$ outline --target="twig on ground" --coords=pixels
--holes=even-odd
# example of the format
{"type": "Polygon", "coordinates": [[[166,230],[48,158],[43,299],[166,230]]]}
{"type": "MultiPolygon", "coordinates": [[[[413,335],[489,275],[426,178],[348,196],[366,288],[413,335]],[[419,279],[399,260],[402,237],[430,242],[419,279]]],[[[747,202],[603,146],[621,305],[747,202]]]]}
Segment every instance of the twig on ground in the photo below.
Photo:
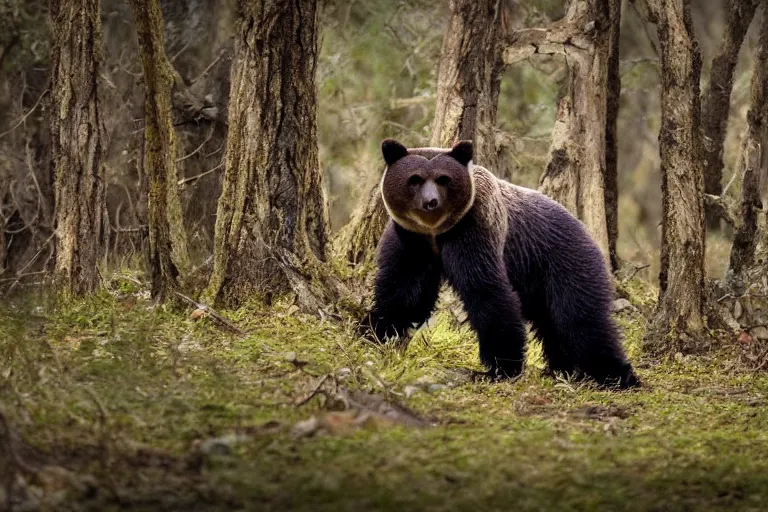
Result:
{"type": "Polygon", "coordinates": [[[220,324],[227,329],[239,335],[245,335],[246,333],[209,306],[198,302],[187,296],[179,292],[174,292],[174,294],[196,308],[205,311],[212,319],[220,324]]]}
{"type": "Polygon", "coordinates": [[[301,407],[307,403],[318,394],[321,393],[321,388],[323,385],[331,376],[330,374],[327,374],[322,377],[318,383],[310,393],[303,399],[296,403],[296,407],[301,407]]]}

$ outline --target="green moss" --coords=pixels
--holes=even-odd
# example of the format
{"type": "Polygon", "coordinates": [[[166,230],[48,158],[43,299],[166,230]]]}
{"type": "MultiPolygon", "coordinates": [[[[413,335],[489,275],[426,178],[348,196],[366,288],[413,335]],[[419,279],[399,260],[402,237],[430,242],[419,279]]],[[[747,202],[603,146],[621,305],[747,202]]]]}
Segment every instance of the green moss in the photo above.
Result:
{"type": "MultiPolygon", "coordinates": [[[[480,370],[474,334],[443,310],[405,346],[377,346],[355,338],[350,323],[302,315],[288,302],[269,308],[257,303],[224,313],[248,333],[242,337],[223,333],[207,317],[197,322],[153,304],[118,286],[118,291],[63,305],[36,299],[34,303],[14,305],[0,312],[0,398],[13,424],[35,445],[55,455],[77,472],[94,474],[102,491],[80,501],[100,510],[116,506],[112,488],[119,492],[125,508],[345,510],[479,510],[581,510],[758,509],[768,496],[768,437],[766,433],[768,376],[739,372],[724,355],[666,361],[646,361],[637,368],[647,387],[633,392],[610,392],[586,383],[558,381],[543,375],[539,344],[532,343],[525,375],[514,382],[491,383],[471,380],[469,370],[480,370]],[[334,375],[340,387],[384,394],[408,406],[433,425],[423,428],[372,426],[341,434],[296,438],[291,431],[294,423],[325,412],[323,395],[297,406],[326,374],[334,375]],[[246,436],[227,453],[201,457],[196,448],[203,440],[233,433],[246,436]]],[[[638,358],[645,327],[639,314],[618,316],[629,353],[638,358]]]]}

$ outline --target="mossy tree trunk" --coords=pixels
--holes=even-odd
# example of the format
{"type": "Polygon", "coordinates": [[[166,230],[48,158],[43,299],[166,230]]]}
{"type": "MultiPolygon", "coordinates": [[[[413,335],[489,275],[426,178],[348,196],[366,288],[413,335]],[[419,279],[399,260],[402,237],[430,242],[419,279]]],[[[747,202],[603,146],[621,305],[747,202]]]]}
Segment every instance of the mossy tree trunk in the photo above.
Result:
{"type": "Polygon", "coordinates": [[[214,265],[206,296],[234,304],[252,295],[270,296],[274,293],[296,291],[305,307],[312,309],[318,305],[316,298],[326,292],[318,267],[327,259],[327,212],[318,160],[316,125],[316,98],[315,75],[318,44],[316,0],[299,0],[292,2],[277,0],[251,0],[240,2],[240,21],[231,73],[231,90],[228,117],[229,125],[225,173],[218,208],[214,242],[214,265]]]}
{"type": "Polygon", "coordinates": [[[620,0],[574,0],[569,6],[565,17],[546,29],[523,29],[513,33],[503,55],[504,63],[511,64],[538,54],[560,54],[565,57],[568,68],[567,90],[558,105],[550,150],[550,160],[540,179],[539,190],[561,203],[582,221],[605,256],[607,264],[615,252],[616,219],[615,200],[616,190],[615,163],[607,164],[609,141],[613,150],[611,157],[615,159],[615,119],[618,103],[613,95],[620,91],[608,91],[609,87],[619,87],[618,81],[616,48],[620,19],[620,0]],[[613,241],[609,240],[609,215],[612,228],[613,241]],[[605,200],[613,200],[610,211],[605,200]],[[613,126],[609,128],[609,119],[613,126]]]}
{"type": "Polygon", "coordinates": [[[82,295],[95,290],[99,283],[98,262],[104,256],[106,229],[105,182],[102,161],[104,156],[103,129],[99,100],[98,76],[103,53],[99,0],[52,0],[50,6],[53,28],[51,89],[52,93],[51,125],[53,163],[55,176],[55,247],[54,276],[62,291],[68,295],[82,295]]]}
{"type": "Polygon", "coordinates": [[[657,26],[660,48],[661,72],[661,128],[659,136],[662,182],[662,231],[659,305],[647,339],[649,345],[663,351],[692,349],[704,326],[703,309],[705,305],[704,267],[705,249],[704,200],[704,182],[701,156],[699,83],[701,68],[700,51],[693,30],[690,9],[690,0],[649,0],[648,5],[652,20],[657,26]]]}
{"type": "Polygon", "coordinates": [[[383,203],[380,190],[379,181],[369,188],[367,194],[359,206],[355,209],[349,222],[343,227],[335,241],[335,250],[343,257],[345,261],[354,265],[366,265],[365,270],[371,270],[371,266],[379,240],[389,218],[383,203]]]}
{"type": "Polygon", "coordinates": [[[175,80],[174,71],[166,55],[164,47],[164,26],[162,14],[158,0],[129,0],[133,11],[143,70],[143,79],[145,90],[145,121],[143,167],[147,182],[147,218],[149,233],[149,252],[148,257],[152,283],[152,296],[159,300],[168,299],[178,285],[178,279],[188,268],[189,257],[178,188],[176,136],[172,116],[172,99],[175,80]]]}
{"type": "MultiPolygon", "coordinates": [[[[499,152],[496,140],[496,124],[501,75],[504,65],[501,59],[507,14],[500,0],[451,0],[451,14],[442,44],[437,86],[436,111],[432,126],[430,145],[443,148],[452,146],[457,140],[473,140],[475,151],[474,162],[498,173],[499,152]]],[[[355,264],[371,263],[378,241],[388,219],[380,194],[378,181],[368,192],[337,240],[337,248],[348,262],[355,264]]]]}
{"type": "MultiPolygon", "coordinates": [[[[720,196],[722,192],[723,148],[728,123],[734,71],[737,63],[740,50],[760,0],[728,0],[726,7],[727,14],[723,38],[712,62],[709,84],[702,97],[702,131],[703,141],[705,193],[720,196]]],[[[717,213],[705,205],[708,228],[719,228],[720,218],[717,213]]]]}
{"type": "MultiPolygon", "coordinates": [[[[764,11],[751,83],[750,98],[750,106],[747,116],[747,125],[742,139],[740,156],[737,171],[743,176],[740,219],[735,234],[729,261],[729,273],[726,280],[740,281],[741,274],[753,265],[759,235],[758,230],[758,212],[762,209],[761,186],[766,187],[768,168],[768,12],[764,11]]],[[[764,1],[763,5],[768,7],[768,1],[764,1]]]]}

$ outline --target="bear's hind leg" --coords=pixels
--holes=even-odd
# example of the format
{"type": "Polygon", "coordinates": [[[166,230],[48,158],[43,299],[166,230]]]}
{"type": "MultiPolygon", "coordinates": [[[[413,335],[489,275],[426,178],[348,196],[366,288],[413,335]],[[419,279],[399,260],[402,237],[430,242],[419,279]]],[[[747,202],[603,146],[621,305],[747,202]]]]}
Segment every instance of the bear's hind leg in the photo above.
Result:
{"type": "Polygon", "coordinates": [[[628,361],[620,342],[617,329],[610,316],[610,304],[609,299],[593,295],[589,296],[560,287],[551,291],[543,308],[547,311],[544,321],[533,322],[540,337],[551,369],[555,371],[563,371],[577,376],[585,375],[602,385],[626,388],[639,385],[639,381],[635,375],[632,366],[628,361]]]}
{"type": "Polygon", "coordinates": [[[537,317],[530,320],[536,337],[542,342],[543,355],[548,367],[549,371],[553,373],[560,373],[571,376],[575,374],[575,369],[574,358],[564,343],[568,341],[562,339],[551,326],[551,321],[547,318],[537,317]]]}
{"type": "Polygon", "coordinates": [[[623,389],[637,386],[641,383],[635,374],[631,364],[627,359],[619,340],[617,330],[610,318],[606,316],[602,318],[597,318],[594,322],[589,322],[581,332],[585,349],[577,353],[576,363],[579,369],[599,383],[607,386],[618,387],[623,389]]]}
{"type": "Polygon", "coordinates": [[[564,352],[577,372],[583,373],[602,385],[627,388],[639,385],[639,381],[635,375],[632,366],[628,361],[620,344],[616,328],[606,313],[591,311],[582,313],[579,317],[566,320],[560,318],[554,321],[552,335],[542,341],[545,346],[556,347],[564,352]]]}

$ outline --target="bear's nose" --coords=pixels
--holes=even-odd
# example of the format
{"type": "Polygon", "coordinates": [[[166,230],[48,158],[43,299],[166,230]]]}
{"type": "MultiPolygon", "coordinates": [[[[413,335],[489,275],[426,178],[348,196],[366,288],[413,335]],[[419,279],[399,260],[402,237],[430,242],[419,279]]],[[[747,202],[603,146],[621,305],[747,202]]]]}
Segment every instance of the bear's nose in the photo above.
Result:
{"type": "Polygon", "coordinates": [[[423,206],[425,211],[431,211],[435,210],[438,206],[438,200],[435,198],[429,200],[424,202],[423,206]]]}

